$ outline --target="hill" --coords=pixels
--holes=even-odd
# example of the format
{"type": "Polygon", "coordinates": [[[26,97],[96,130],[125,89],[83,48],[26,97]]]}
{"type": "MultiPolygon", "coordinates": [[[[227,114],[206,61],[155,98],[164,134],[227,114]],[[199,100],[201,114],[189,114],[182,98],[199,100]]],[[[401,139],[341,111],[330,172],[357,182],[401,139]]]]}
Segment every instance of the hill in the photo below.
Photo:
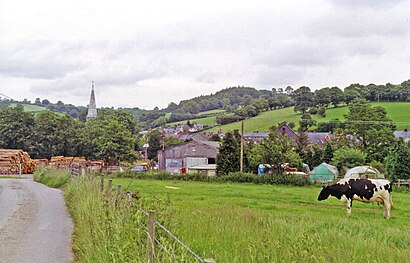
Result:
{"type": "Polygon", "coordinates": [[[31,112],[38,112],[42,111],[47,110],[47,108],[43,106],[41,106],[30,104],[17,103],[13,102],[14,103],[10,103],[9,107],[15,107],[17,105],[22,105],[24,107],[24,111],[31,112]]]}
{"type": "MultiPolygon", "coordinates": [[[[245,119],[245,131],[249,132],[256,131],[263,132],[268,131],[270,127],[284,121],[289,122],[294,122],[297,128],[301,115],[302,114],[293,112],[293,107],[289,107],[283,109],[267,111],[261,113],[256,117],[245,119]]],[[[397,124],[397,130],[402,130],[406,128],[410,128],[410,102],[380,102],[382,103],[372,102],[371,106],[382,106],[387,110],[388,116],[397,124]]],[[[326,122],[335,119],[344,120],[343,115],[348,112],[348,106],[333,108],[327,109],[326,113],[326,117],[322,118],[313,114],[313,118],[319,122],[326,122]]],[[[216,131],[221,127],[223,131],[227,131],[236,129],[240,129],[240,122],[237,122],[220,126],[216,126],[210,129],[210,131],[216,131]]],[[[201,119],[190,120],[193,122],[201,123],[201,119]]],[[[215,121],[213,125],[217,125],[215,121]]]]}

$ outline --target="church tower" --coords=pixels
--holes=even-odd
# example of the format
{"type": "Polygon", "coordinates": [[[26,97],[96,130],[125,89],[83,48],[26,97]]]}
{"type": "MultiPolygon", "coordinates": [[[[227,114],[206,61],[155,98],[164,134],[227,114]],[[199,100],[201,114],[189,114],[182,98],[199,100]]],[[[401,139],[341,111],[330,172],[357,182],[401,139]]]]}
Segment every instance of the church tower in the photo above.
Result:
{"type": "Polygon", "coordinates": [[[98,117],[97,116],[97,112],[95,96],[94,89],[94,82],[92,82],[92,89],[91,93],[90,100],[88,107],[88,113],[86,117],[87,120],[98,117]]]}

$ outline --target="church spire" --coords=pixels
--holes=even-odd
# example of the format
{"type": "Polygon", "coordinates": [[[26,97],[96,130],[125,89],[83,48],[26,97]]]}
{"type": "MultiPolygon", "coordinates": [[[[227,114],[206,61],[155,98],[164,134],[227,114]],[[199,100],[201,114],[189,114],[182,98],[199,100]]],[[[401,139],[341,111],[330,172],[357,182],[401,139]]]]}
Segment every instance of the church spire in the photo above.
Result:
{"type": "Polygon", "coordinates": [[[92,82],[92,89],[91,93],[90,100],[88,107],[88,113],[86,118],[87,120],[89,119],[96,118],[97,116],[97,112],[95,96],[94,89],[94,82],[92,82]]]}

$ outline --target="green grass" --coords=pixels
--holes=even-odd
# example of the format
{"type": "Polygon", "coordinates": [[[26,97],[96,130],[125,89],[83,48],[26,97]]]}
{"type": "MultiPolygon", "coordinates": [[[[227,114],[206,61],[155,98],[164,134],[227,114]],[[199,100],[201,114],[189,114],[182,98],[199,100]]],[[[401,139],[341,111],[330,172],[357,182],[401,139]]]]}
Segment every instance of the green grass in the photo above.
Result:
{"type": "Polygon", "coordinates": [[[70,175],[67,171],[49,167],[41,166],[37,167],[33,175],[33,179],[37,182],[43,183],[44,184],[50,187],[57,188],[59,188],[65,185],[68,181],[70,177],[70,175]]]}
{"type": "MultiPolygon", "coordinates": [[[[69,181],[64,190],[64,194],[67,206],[75,224],[72,240],[72,245],[75,258],[75,262],[146,262],[147,236],[144,228],[147,224],[147,217],[139,211],[139,207],[133,205],[128,207],[124,194],[117,197],[113,191],[109,196],[108,192],[100,193],[99,179],[88,177],[75,177],[69,181]]],[[[175,254],[178,262],[192,262],[187,257],[187,253],[183,251],[163,235],[157,230],[156,238],[162,243],[166,250],[157,248],[154,258],[155,262],[173,262],[169,254],[175,254]]],[[[163,222],[162,216],[167,214],[165,212],[156,214],[156,221],[163,222]]],[[[160,213],[161,210],[160,204],[155,205],[151,201],[151,207],[160,213]]]]}
{"type": "MultiPolygon", "coordinates": [[[[259,115],[253,118],[246,119],[244,127],[246,132],[258,131],[263,132],[268,131],[270,127],[284,121],[289,122],[294,122],[297,128],[301,116],[300,112],[296,114],[293,110],[293,106],[285,109],[274,110],[260,113],[259,115]]],[[[397,124],[397,130],[403,130],[406,128],[410,128],[410,102],[380,102],[382,103],[372,102],[371,106],[381,106],[385,108],[389,117],[397,124]]],[[[326,117],[322,118],[314,114],[312,118],[318,121],[318,123],[325,122],[335,119],[344,120],[343,115],[349,111],[347,105],[342,107],[326,109],[326,117]]],[[[237,122],[229,124],[215,127],[210,130],[213,131],[217,131],[220,127],[224,132],[236,129],[240,130],[240,122],[237,122]]],[[[198,123],[202,123],[199,120],[198,123]]],[[[216,123],[212,124],[216,126],[216,123]]]]}
{"type": "MultiPolygon", "coordinates": [[[[320,187],[299,187],[230,183],[214,183],[173,181],[133,180],[130,189],[134,192],[138,191],[143,197],[154,195],[168,204],[169,228],[192,249],[203,257],[212,257],[218,262],[407,262],[410,257],[410,193],[393,193],[395,207],[392,211],[392,220],[385,220],[382,216],[382,208],[376,205],[354,202],[352,216],[347,217],[345,205],[333,198],[320,202],[316,199],[320,191],[320,187]],[[172,189],[167,186],[177,187],[172,189]]],[[[131,179],[114,179],[114,184],[129,185],[131,179]]]]}
{"type": "Polygon", "coordinates": [[[14,107],[19,104],[23,106],[24,107],[24,111],[31,112],[37,112],[47,110],[47,108],[42,106],[35,105],[31,105],[18,103],[10,103],[10,107],[14,107]]]}
{"type": "MultiPolygon", "coordinates": [[[[211,126],[216,125],[216,116],[212,116],[210,117],[200,118],[189,120],[191,124],[196,123],[201,124],[207,126],[211,126]]],[[[182,121],[169,123],[168,123],[165,125],[171,127],[187,123],[187,120],[182,121]]]]}

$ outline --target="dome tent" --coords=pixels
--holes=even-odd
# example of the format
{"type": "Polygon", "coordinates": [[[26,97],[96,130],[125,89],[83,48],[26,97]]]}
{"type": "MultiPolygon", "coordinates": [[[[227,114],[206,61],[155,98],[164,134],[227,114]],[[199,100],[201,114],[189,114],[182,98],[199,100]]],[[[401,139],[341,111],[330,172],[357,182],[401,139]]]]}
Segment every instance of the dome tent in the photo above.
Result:
{"type": "Polygon", "coordinates": [[[385,179],[384,175],[379,172],[376,168],[369,166],[358,166],[353,168],[352,168],[346,172],[344,178],[348,178],[377,179],[385,179]]]}
{"type": "Polygon", "coordinates": [[[309,177],[311,181],[319,182],[324,183],[329,182],[333,182],[337,177],[339,173],[336,167],[332,165],[328,164],[324,162],[325,163],[323,163],[316,167],[310,172],[310,176],[309,177]]]}

